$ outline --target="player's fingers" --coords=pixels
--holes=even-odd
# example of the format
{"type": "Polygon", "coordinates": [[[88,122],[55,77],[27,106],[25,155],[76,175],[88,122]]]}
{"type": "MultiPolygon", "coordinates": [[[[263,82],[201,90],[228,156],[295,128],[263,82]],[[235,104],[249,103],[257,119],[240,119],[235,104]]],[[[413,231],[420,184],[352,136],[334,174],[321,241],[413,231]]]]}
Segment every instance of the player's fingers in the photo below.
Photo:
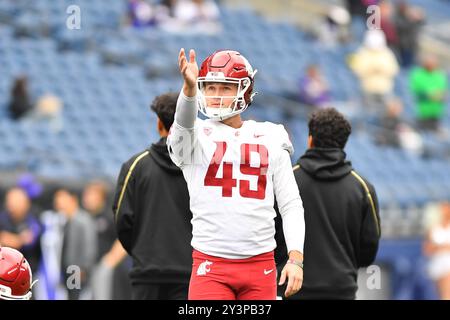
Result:
{"type": "Polygon", "coordinates": [[[181,72],[185,67],[186,63],[182,62],[184,61],[179,61],[179,68],[181,72]]]}
{"type": "Polygon", "coordinates": [[[294,289],[295,284],[293,283],[292,282],[292,286],[289,287],[289,285],[286,289],[285,296],[287,297],[291,296],[296,293],[295,288],[294,289]]]}
{"type": "Polygon", "coordinates": [[[303,283],[303,278],[300,278],[299,281],[298,285],[298,289],[299,291],[302,287],[303,283]]]}
{"type": "Polygon", "coordinates": [[[288,281],[287,287],[285,291],[285,296],[288,297],[293,294],[292,293],[293,289],[294,281],[292,277],[290,277],[289,276],[288,281]]]}
{"type": "Polygon", "coordinates": [[[303,273],[300,273],[295,276],[294,292],[292,293],[294,294],[300,290],[302,286],[303,282],[303,273]]]}
{"type": "Polygon", "coordinates": [[[182,74],[186,74],[185,73],[188,67],[188,63],[186,59],[184,58],[186,57],[181,57],[179,63],[179,68],[182,74]]]}
{"type": "Polygon", "coordinates": [[[184,49],[181,49],[180,51],[180,55],[178,57],[178,62],[186,61],[186,54],[184,53],[184,49]]]}
{"type": "Polygon", "coordinates": [[[300,287],[300,280],[298,279],[294,279],[293,287],[292,290],[292,294],[294,294],[299,291],[300,287]]]}
{"type": "Polygon", "coordinates": [[[283,285],[285,283],[286,277],[286,273],[285,269],[283,269],[280,277],[279,284],[279,285],[283,285]]]}
{"type": "Polygon", "coordinates": [[[196,54],[194,49],[191,49],[189,53],[190,59],[190,63],[195,63],[196,59],[195,61],[196,57],[196,54]]]}
{"type": "Polygon", "coordinates": [[[181,73],[185,78],[186,74],[188,67],[186,63],[184,63],[181,67],[180,65],[180,71],[181,73]]]}
{"type": "Polygon", "coordinates": [[[178,59],[178,63],[181,70],[182,65],[186,63],[186,59],[185,55],[184,48],[181,48],[180,51],[178,59]]]}
{"type": "Polygon", "coordinates": [[[183,48],[181,48],[179,54],[179,60],[180,62],[181,58],[185,57],[185,49],[183,48]]]}

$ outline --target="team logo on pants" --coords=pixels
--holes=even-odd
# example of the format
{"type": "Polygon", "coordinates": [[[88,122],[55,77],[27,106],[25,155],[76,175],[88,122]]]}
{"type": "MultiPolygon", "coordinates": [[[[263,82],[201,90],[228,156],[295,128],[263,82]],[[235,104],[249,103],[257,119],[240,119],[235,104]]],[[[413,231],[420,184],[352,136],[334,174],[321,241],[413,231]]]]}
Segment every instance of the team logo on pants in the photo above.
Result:
{"type": "Polygon", "coordinates": [[[203,262],[202,262],[199,266],[197,270],[197,275],[199,276],[206,275],[207,272],[210,272],[210,267],[208,267],[214,263],[207,260],[203,262]]]}

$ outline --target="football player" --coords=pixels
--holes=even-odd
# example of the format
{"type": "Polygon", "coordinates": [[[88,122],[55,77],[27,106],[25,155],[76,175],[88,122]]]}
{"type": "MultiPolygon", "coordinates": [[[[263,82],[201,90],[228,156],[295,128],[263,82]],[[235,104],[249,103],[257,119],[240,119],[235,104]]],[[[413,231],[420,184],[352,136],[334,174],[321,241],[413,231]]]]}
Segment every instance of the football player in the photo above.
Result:
{"type": "Polygon", "coordinates": [[[244,56],[237,51],[223,50],[211,54],[202,64],[199,71],[194,50],[190,50],[188,59],[183,48],[179,54],[179,69],[184,81],[183,87],[177,103],[175,118],[167,143],[172,160],[181,168],[189,189],[193,231],[193,266],[189,290],[189,299],[242,300],[275,300],[277,273],[274,259],[275,239],[274,219],[276,215],[273,206],[276,198],[283,220],[283,226],[289,257],[280,277],[280,285],[288,279],[285,295],[290,296],[301,288],[303,276],[302,263],[303,259],[304,227],[303,206],[292,170],[290,155],[294,149],[283,126],[268,122],[242,121],[241,114],[251,103],[255,94],[253,90],[255,71],[244,56]],[[198,110],[209,119],[204,120],[197,118],[198,110]]]}

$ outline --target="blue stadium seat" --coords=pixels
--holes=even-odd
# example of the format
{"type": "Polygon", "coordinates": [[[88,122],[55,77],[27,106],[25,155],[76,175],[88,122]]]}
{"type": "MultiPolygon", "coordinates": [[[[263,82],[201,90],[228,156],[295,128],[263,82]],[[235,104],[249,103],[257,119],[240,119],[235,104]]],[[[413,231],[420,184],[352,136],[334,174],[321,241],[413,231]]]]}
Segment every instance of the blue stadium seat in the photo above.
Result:
{"type": "MultiPolygon", "coordinates": [[[[33,168],[40,174],[72,176],[103,174],[115,177],[122,162],[157,139],[154,114],[149,111],[149,105],[155,96],[169,90],[179,92],[181,82],[175,63],[179,47],[196,48],[200,61],[218,47],[236,48],[250,58],[254,66],[260,70],[256,85],[262,94],[248,111],[246,117],[286,124],[296,150],[292,160],[296,160],[306,149],[307,127],[306,119],[285,119],[278,106],[264,105],[264,93],[295,96],[298,89],[298,81],[308,63],[318,63],[329,82],[335,100],[359,99],[359,82],[344,63],[347,55],[357,48],[356,42],[328,52],[311,41],[303,32],[286,23],[270,23],[250,9],[234,10],[222,8],[224,31],[219,35],[213,36],[172,34],[155,29],[137,30],[130,28],[119,28],[118,21],[125,11],[126,1],[53,0],[19,1],[13,6],[8,6],[8,2],[0,2],[0,62],[3,68],[0,83],[0,107],[6,105],[12,78],[24,72],[29,75],[33,94],[37,96],[45,92],[51,92],[60,96],[64,103],[63,119],[64,125],[62,132],[56,134],[39,125],[26,126],[9,122],[5,108],[0,109],[0,147],[8,153],[0,161],[0,168],[35,157],[33,168]],[[53,27],[64,22],[57,19],[25,21],[33,12],[41,12],[44,16],[64,10],[70,3],[83,7],[84,27],[79,33],[53,27]],[[1,25],[2,21],[13,21],[4,14],[15,16],[15,25],[30,31],[34,39],[14,39],[14,27],[1,25]],[[36,31],[44,25],[49,25],[52,38],[42,38],[36,31]],[[43,166],[42,153],[51,153],[55,158],[43,166]],[[104,65],[105,57],[118,65],[104,65]],[[144,69],[154,77],[150,80],[146,79],[144,69]],[[26,150],[34,150],[32,154],[25,155],[26,150]],[[95,170],[88,170],[89,166],[95,166],[95,170]]],[[[402,151],[376,146],[370,134],[355,130],[348,144],[347,153],[357,170],[375,184],[382,204],[388,204],[396,201],[401,205],[422,204],[431,199],[442,199],[450,195],[450,164],[443,160],[425,160],[402,151]]],[[[410,120],[414,120],[414,101],[408,89],[408,72],[401,72],[396,82],[396,93],[405,103],[405,116],[410,120]]],[[[446,144],[432,136],[425,135],[425,142],[434,151],[445,150],[446,144]]],[[[447,6],[435,0],[430,0],[427,10],[433,15],[447,6]]],[[[443,121],[450,127],[450,114],[443,121]]],[[[423,5],[425,0],[412,0],[423,5]]]]}

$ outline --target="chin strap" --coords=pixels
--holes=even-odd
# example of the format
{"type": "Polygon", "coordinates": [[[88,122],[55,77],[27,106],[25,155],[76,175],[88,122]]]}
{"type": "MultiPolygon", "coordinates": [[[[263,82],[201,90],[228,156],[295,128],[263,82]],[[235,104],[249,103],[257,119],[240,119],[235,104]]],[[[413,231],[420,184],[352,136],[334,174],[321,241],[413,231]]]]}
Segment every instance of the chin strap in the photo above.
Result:
{"type": "Polygon", "coordinates": [[[38,282],[38,279],[37,279],[33,281],[30,286],[30,291],[32,289],[34,285],[38,282]]]}

